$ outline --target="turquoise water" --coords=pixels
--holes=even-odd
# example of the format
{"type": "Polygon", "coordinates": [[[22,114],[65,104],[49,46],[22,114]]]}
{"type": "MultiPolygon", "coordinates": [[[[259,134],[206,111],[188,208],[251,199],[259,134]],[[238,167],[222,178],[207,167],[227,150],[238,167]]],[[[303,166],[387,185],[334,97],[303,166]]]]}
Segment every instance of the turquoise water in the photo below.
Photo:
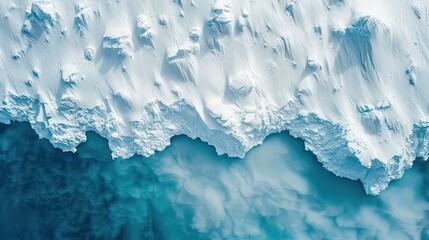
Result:
{"type": "Polygon", "coordinates": [[[0,125],[0,239],[428,239],[429,213],[429,166],[422,161],[418,161],[413,168],[407,171],[403,179],[393,182],[389,188],[379,196],[366,196],[359,182],[339,178],[324,169],[312,154],[304,150],[303,142],[284,133],[272,135],[260,146],[255,148],[243,159],[230,158],[216,155],[215,150],[203,142],[182,136],[173,138],[171,146],[149,158],[137,157],[124,160],[111,160],[107,141],[94,133],[88,133],[88,141],[78,147],[78,153],[66,153],[54,148],[45,140],[40,140],[27,123],[14,123],[10,125],[0,125]]]}

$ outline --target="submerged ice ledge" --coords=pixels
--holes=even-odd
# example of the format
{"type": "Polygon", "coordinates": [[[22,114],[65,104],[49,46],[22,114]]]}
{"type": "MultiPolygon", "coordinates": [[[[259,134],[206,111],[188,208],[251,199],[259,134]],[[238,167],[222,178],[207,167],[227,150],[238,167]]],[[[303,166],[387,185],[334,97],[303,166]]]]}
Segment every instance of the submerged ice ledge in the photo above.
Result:
{"type": "Polygon", "coordinates": [[[393,183],[377,197],[366,196],[357,182],[338,178],[321,168],[314,155],[306,151],[301,140],[295,139],[286,133],[269,135],[262,146],[255,147],[242,159],[217,156],[213,148],[200,141],[181,136],[172,138],[170,147],[147,158],[135,157],[111,161],[106,140],[93,132],[87,134],[88,140],[79,146],[76,154],[64,153],[48,145],[47,141],[39,140],[28,124],[13,122],[10,126],[0,125],[0,146],[2,186],[0,190],[0,204],[4,210],[0,219],[0,234],[3,239],[15,239],[18,234],[21,238],[60,239],[73,237],[81,239],[219,239],[330,239],[334,236],[339,239],[428,239],[427,231],[429,168],[428,164],[417,161],[401,180],[393,183]]]}
{"type": "Polygon", "coordinates": [[[0,2],[0,29],[2,37],[0,53],[0,122],[7,123],[12,120],[29,121],[40,137],[49,139],[53,145],[67,151],[75,151],[77,146],[86,139],[86,132],[92,130],[107,138],[114,157],[126,158],[136,154],[148,156],[169,146],[171,137],[182,134],[205,141],[214,146],[218,153],[241,157],[270,134],[286,130],[305,141],[306,147],[314,153],[327,169],[340,176],[362,181],[367,193],[376,194],[385,189],[391,180],[400,178],[416,157],[428,158],[428,120],[429,82],[420,80],[429,74],[427,55],[429,50],[424,27],[429,21],[425,16],[426,7],[417,2],[329,1],[274,1],[254,2],[245,0],[189,1],[114,1],[103,4],[98,1],[70,1],[63,3],[45,0],[0,2]]]}

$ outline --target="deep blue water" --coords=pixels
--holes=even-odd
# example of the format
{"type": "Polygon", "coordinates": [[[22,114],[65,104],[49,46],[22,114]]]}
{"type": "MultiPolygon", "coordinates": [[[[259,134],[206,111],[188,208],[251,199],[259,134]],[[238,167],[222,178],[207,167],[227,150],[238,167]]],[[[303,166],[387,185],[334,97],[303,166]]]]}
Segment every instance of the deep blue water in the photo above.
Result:
{"type": "Polygon", "coordinates": [[[414,167],[407,171],[403,179],[393,182],[389,188],[379,196],[366,196],[359,182],[339,178],[324,169],[312,154],[304,150],[303,142],[284,133],[273,135],[267,138],[263,145],[255,148],[243,159],[230,158],[216,155],[215,150],[205,143],[182,136],[173,138],[171,146],[149,158],[138,157],[112,160],[106,140],[94,133],[88,133],[88,141],[80,145],[77,153],[65,153],[52,147],[48,141],[40,140],[27,123],[15,123],[0,126],[0,239],[326,239],[429,239],[429,165],[418,160],[414,167]]]}

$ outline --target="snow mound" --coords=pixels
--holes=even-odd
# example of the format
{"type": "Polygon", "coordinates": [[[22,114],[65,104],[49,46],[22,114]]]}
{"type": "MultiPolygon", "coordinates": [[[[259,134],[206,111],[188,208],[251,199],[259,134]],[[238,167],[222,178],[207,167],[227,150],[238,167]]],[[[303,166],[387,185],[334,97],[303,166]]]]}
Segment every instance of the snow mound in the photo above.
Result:
{"type": "Polygon", "coordinates": [[[228,86],[231,91],[237,96],[245,96],[249,94],[253,90],[255,85],[254,81],[254,76],[247,72],[241,72],[236,76],[234,77],[229,79],[228,86]]]}
{"type": "Polygon", "coordinates": [[[49,139],[55,146],[68,151],[75,151],[77,145],[86,139],[85,132],[92,129],[107,138],[114,157],[126,158],[136,154],[149,155],[166,147],[172,136],[183,134],[204,140],[215,147],[218,153],[241,157],[270,134],[286,130],[305,140],[307,148],[315,153],[325,167],[340,176],[362,180],[367,193],[376,194],[385,189],[390,181],[401,177],[405,169],[411,167],[415,157],[427,158],[429,82],[423,80],[429,73],[428,55],[426,5],[422,1],[419,6],[409,1],[330,1],[314,0],[294,1],[204,0],[184,1],[58,1],[34,0],[24,5],[18,0],[0,2],[0,80],[0,121],[6,123],[12,120],[29,121],[40,136],[49,139]]]}

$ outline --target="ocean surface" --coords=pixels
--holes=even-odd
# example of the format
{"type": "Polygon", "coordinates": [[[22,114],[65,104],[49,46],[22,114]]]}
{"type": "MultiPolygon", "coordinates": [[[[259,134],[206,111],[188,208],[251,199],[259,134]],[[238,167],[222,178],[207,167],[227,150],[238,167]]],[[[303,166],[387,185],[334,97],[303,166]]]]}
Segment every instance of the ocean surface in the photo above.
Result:
{"type": "Polygon", "coordinates": [[[312,153],[306,151],[302,141],[294,138],[285,132],[268,137],[265,142],[248,153],[245,159],[230,158],[217,155],[214,148],[199,140],[193,140],[183,136],[173,137],[171,146],[149,158],[137,156],[130,159],[111,159],[107,141],[93,132],[88,133],[88,141],[80,145],[77,153],[65,153],[55,148],[46,140],[40,140],[27,122],[0,126],[0,239],[327,239],[429,239],[429,164],[417,159],[414,168],[407,170],[403,179],[392,182],[388,189],[378,196],[367,196],[359,182],[337,177],[323,168],[312,153]]]}

